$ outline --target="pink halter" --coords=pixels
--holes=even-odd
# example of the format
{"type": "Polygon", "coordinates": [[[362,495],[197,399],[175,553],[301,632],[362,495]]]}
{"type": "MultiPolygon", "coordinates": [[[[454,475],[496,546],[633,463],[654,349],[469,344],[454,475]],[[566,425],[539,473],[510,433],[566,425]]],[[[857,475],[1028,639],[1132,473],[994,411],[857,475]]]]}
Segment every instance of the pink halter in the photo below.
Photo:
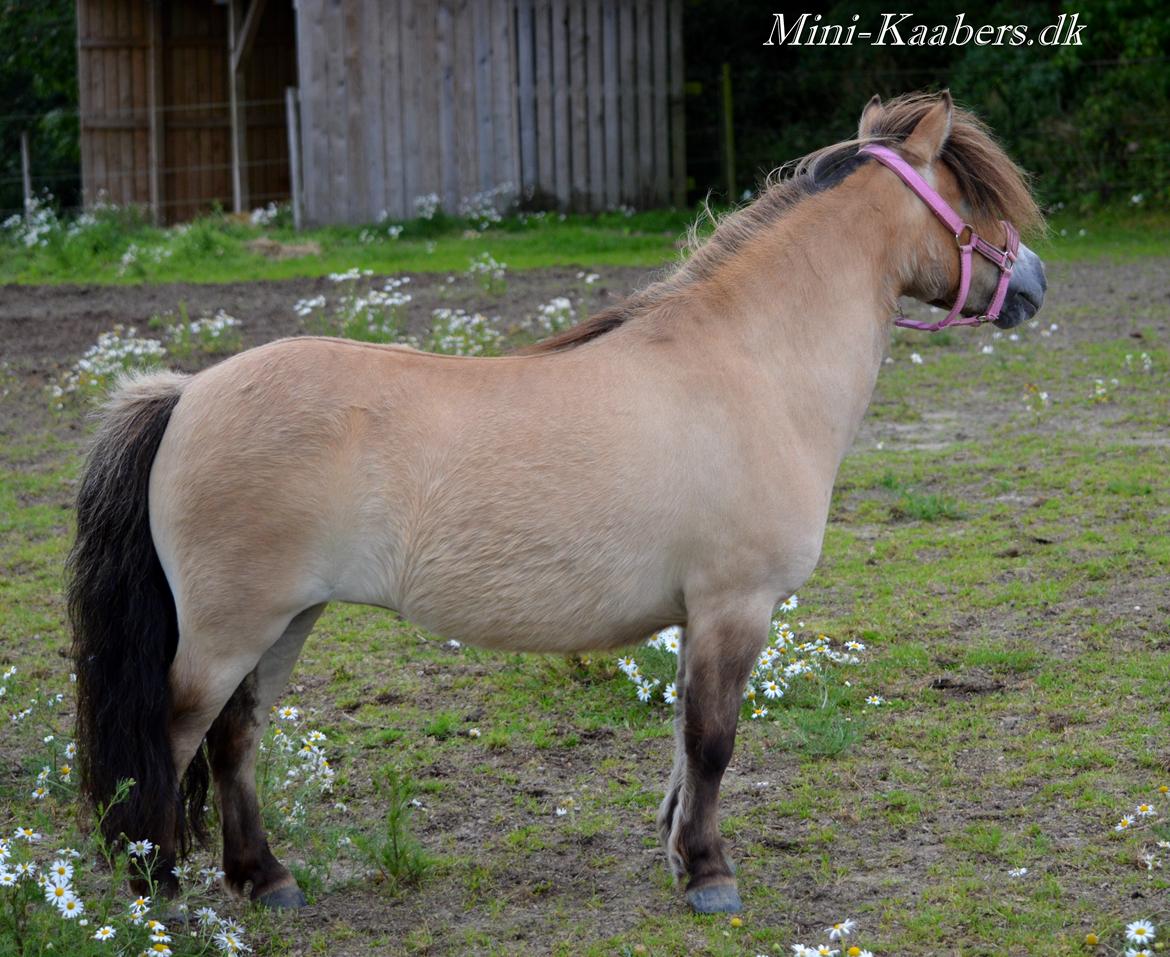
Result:
{"type": "Polygon", "coordinates": [[[867,144],[859,149],[859,154],[869,155],[896,173],[954,235],[960,252],[960,285],[955,303],[946,318],[934,323],[921,322],[899,314],[895,319],[895,325],[923,331],[936,331],[952,325],[963,326],[976,325],[997,319],[1004,303],[1013,268],[1018,255],[1019,233],[1008,221],[1001,221],[1006,231],[1006,248],[1002,249],[983,240],[921,175],[893,150],[883,145],[867,144]],[[1000,275],[995,293],[985,314],[971,317],[961,317],[970,290],[973,250],[999,267],[1000,275]],[[964,232],[970,235],[966,244],[961,240],[964,232]]]}

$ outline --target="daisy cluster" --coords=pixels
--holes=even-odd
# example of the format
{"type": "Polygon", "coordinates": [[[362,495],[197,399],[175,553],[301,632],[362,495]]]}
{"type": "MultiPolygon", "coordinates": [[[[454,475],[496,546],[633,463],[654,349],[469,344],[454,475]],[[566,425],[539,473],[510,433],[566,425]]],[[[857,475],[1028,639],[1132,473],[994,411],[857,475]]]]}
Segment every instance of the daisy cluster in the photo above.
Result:
{"type": "Polygon", "coordinates": [[[397,223],[382,223],[377,227],[363,229],[359,235],[359,242],[366,244],[371,244],[380,240],[384,235],[391,240],[400,239],[405,227],[397,223]]]}
{"type": "Polygon", "coordinates": [[[535,316],[531,317],[529,324],[536,334],[544,336],[556,334],[572,326],[576,320],[576,311],[570,299],[563,296],[558,296],[546,303],[539,305],[535,316]]]}
{"type": "Polygon", "coordinates": [[[297,300],[292,309],[299,317],[306,318],[323,334],[341,336],[362,341],[389,342],[403,341],[403,308],[413,300],[406,288],[411,277],[392,277],[384,281],[381,289],[358,290],[357,283],[371,275],[370,271],[355,268],[345,272],[332,274],[328,278],[335,283],[348,285],[348,289],[335,299],[331,312],[327,308],[329,301],[325,294],[297,300]]]}
{"type": "Polygon", "coordinates": [[[266,206],[255,208],[251,211],[249,218],[252,225],[263,227],[268,226],[273,224],[287,207],[283,207],[274,202],[269,202],[266,206]]]}
{"type": "Polygon", "coordinates": [[[150,263],[156,265],[173,255],[173,250],[168,246],[159,246],[141,247],[132,242],[123,253],[119,261],[118,276],[125,276],[141,263],[150,263]]]}
{"type": "MultiPolygon", "coordinates": [[[[515,190],[511,183],[504,183],[492,189],[475,193],[460,200],[457,209],[458,215],[470,220],[480,230],[485,230],[490,226],[501,221],[503,217],[503,211],[515,205],[515,190]]],[[[416,198],[416,210],[418,202],[416,198]]]]}
{"type": "Polygon", "coordinates": [[[496,294],[503,292],[506,287],[506,264],[496,260],[489,251],[485,251],[471,260],[466,274],[479,283],[485,292],[496,294]]]}
{"type": "Polygon", "coordinates": [[[166,336],[169,352],[177,356],[184,357],[199,353],[210,355],[226,355],[237,351],[243,346],[240,333],[241,321],[220,308],[212,315],[189,321],[183,314],[178,320],[166,323],[166,336]]]}
{"type": "MultiPolygon", "coordinates": [[[[251,950],[242,927],[233,920],[219,917],[210,906],[198,906],[196,928],[174,934],[154,916],[151,895],[125,900],[126,877],[137,876],[149,881],[157,863],[157,847],[149,840],[130,841],[121,851],[108,848],[96,837],[83,837],[77,847],[63,846],[52,850],[57,819],[74,820],[76,744],[64,738],[56,728],[67,695],[40,691],[30,697],[22,686],[15,665],[0,671],[0,700],[7,709],[12,734],[35,735],[48,754],[30,791],[26,818],[0,836],[0,941],[13,942],[17,953],[49,951],[73,955],[116,954],[130,957],[183,955],[242,954],[251,950]]],[[[214,892],[224,874],[216,867],[177,866],[174,873],[184,884],[183,897],[158,903],[168,911],[190,912],[214,892]]],[[[320,758],[314,758],[315,774],[320,774],[320,758]]]]}
{"type": "Polygon", "coordinates": [[[485,315],[478,313],[470,314],[463,310],[443,307],[432,310],[432,327],[423,347],[428,351],[451,355],[491,355],[499,352],[503,337],[485,315]]]}
{"type": "MultiPolygon", "coordinates": [[[[857,641],[846,641],[839,650],[824,633],[803,640],[786,621],[774,620],[771,626],[770,641],[758,658],[744,690],[746,713],[752,720],[769,717],[785,696],[805,683],[825,682],[834,666],[849,666],[858,664],[866,645],[857,641]]],[[[657,700],[673,705],[679,699],[676,683],[669,680],[677,669],[677,659],[683,639],[682,628],[674,626],[657,633],[644,646],[650,653],[625,655],[617,660],[618,668],[634,686],[638,700],[647,703],[657,700]]],[[[779,607],[782,613],[795,611],[800,603],[794,594],[779,607]]],[[[880,695],[873,694],[864,699],[867,705],[877,708],[886,702],[880,695]]],[[[796,627],[803,628],[805,623],[799,620],[796,627]]]]}
{"type": "MultiPolygon", "coordinates": [[[[1144,842],[1138,854],[1138,860],[1143,868],[1150,873],[1163,868],[1163,859],[1170,848],[1170,840],[1165,839],[1167,830],[1161,826],[1161,816],[1153,800],[1139,802],[1130,812],[1121,816],[1120,820],[1113,826],[1113,831],[1118,834],[1124,834],[1132,832],[1146,832],[1151,839],[1144,842]]],[[[1170,786],[1163,785],[1158,788],[1159,799],[1165,800],[1170,791],[1170,786]]]]}
{"type": "Polygon", "coordinates": [[[414,197],[413,204],[416,218],[428,221],[433,220],[441,208],[441,199],[437,193],[432,193],[414,197]]]}
{"type": "MultiPolygon", "coordinates": [[[[835,923],[826,929],[827,942],[810,946],[802,943],[792,945],[791,950],[793,957],[855,957],[874,957],[874,952],[849,943],[849,939],[857,928],[856,920],[846,919],[835,923]]],[[[757,957],[766,957],[766,955],[757,955],[757,957]]]]}
{"type": "Polygon", "coordinates": [[[167,351],[161,341],[138,336],[136,328],[117,324],[112,331],[101,334],[98,339],[51,390],[55,408],[62,409],[66,396],[94,397],[106,393],[117,377],[128,371],[161,367],[167,351]]]}
{"type": "Polygon", "coordinates": [[[1153,373],[1153,361],[1148,352],[1142,352],[1135,358],[1133,354],[1126,354],[1124,364],[1127,371],[1136,371],[1140,368],[1141,373],[1149,375],[1153,373]]]}
{"type": "Polygon", "coordinates": [[[61,229],[62,224],[52,204],[52,197],[46,195],[41,198],[33,196],[26,201],[24,214],[14,214],[0,223],[0,233],[11,241],[28,248],[47,246],[52,235],[61,229]]]}
{"type": "Polygon", "coordinates": [[[262,774],[271,786],[267,788],[272,794],[270,805],[276,812],[278,822],[283,825],[297,827],[305,823],[307,809],[317,796],[332,794],[336,774],[325,750],[327,735],[318,729],[308,727],[303,719],[301,709],[294,705],[286,704],[272,709],[274,723],[270,733],[259,747],[264,764],[262,774]]]}

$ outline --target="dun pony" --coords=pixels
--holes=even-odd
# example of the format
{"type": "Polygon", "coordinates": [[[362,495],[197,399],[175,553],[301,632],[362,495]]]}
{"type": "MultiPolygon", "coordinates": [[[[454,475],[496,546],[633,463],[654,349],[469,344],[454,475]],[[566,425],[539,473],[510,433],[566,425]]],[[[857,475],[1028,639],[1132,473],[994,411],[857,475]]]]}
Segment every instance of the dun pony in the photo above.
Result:
{"type": "MultiPolygon", "coordinates": [[[[209,767],[223,831],[227,883],[272,907],[294,907],[304,900],[291,873],[270,851],[260,821],[253,772],[260,735],[315,620],[329,601],[360,602],[390,608],[435,633],[492,648],[561,653],[626,646],[667,625],[684,625],[678,666],[675,757],[657,824],[671,865],[696,911],[736,911],[741,902],[717,823],[718,788],[732,753],[744,683],[765,642],[774,609],[804,583],[818,561],[833,482],[870,400],[899,295],[948,304],[961,283],[956,239],[896,172],[858,150],[867,143],[887,145],[984,237],[1005,246],[1004,219],[1026,229],[1040,222],[1025,180],[978,120],[942,93],[868,104],[855,139],[820,150],[771,181],[754,203],[719,220],[670,277],[524,354],[491,359],[455,358],[327,338],[292,338],[249,350],[190,378],[158,374],[125,382],[111,401],[82,479],[69,599],[79,680],[79,725],[85,792],[93,803],[108,802],[123,778],[136,781],[127,802],[105,817],[107,838],[149,838],[159,846],[159,878],[174,889],[171,867],[199,827],[209,767]]],[[[1022,245],[995,322],[1006,328],[1034,315],[1044,296],[1043,265],[1022,245]]],[[[986,312],[1000,282],[1000,266],[975,259],[964,312],[986,312]]]]}

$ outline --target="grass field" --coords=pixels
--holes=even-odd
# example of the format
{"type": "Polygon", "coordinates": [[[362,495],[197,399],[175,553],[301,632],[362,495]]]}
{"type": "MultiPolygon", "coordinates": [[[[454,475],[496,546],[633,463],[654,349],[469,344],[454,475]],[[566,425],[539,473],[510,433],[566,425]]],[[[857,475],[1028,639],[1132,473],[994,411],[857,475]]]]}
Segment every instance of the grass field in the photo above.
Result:
{"type": "MultiPolygon", "coordinates": [[[[335,777],[330,795],[302,777],[282,788],[295,762],[271,736],[265,764],[265,813],[277,852],[294,866],[312,905],[296,916],[257,913],[212,887],[204,898],[242,923],[255,954],[778,954],[827,942],[825,927],[849,917],[858,923],[849,942],[880,955],[1122,955],[1126,923],[1170,920],[1166,818],[1170,816],[1170,624],[1170,297],[1170,244],[1150,213],[1133,222],[1105,216],[1086,225],[1054,222],[1048,306],[1016,339],[987,330],[895,335],[863,432],[840,471],[822,562],[790,618],[810,632],[866,644],[861,662],[824,680],[823,691],[774,707],[769,720],[744,722],[723,792],[724,830],[737,863],[746,910],[739,921],[691,916],[671,882],[652,825],[671,759],[669,707],[641,704],[610,656],[583,661],[458,649],[386,613],[349,605],[330,608],[307,647],[286,700],[299,717],[277,722],[289,737],[320,729],[335,777]],[[1117,829],[1144,802],[1157,813],[1117,829]],[[412,835],[419,855],[389,843],[412,835]]],[[[32,852],[46,863],[61,844],[83,849],[76,882],[93,920],[84,929],[42,907],[25,920],[23,944],[0,933],[0,953],[129,953],[130,929],[109,945],[90,940],[99,923],[125,912],[128,897],[91,863],[93,847],[78,829],[72,781],[62,771],[71,715],[61,579],[83,428],[75,412],[51,413],[46,389],[90,344],[0,309],[0,334],[9,345],[0,376],[0,671],[14,665],[0,709],[15,716],[0,743],[0,831],[29,826],[45,836],[32,852]],[[46,764],[49,797],[31,797],[46,764]]],[[[577,222],[361,244],[352,233],[317,234],[322,257],[269,263],[249,276],[314,275],[356,265],[380,271],[465,269],[469,250],[488,249],[514,269],[564,263],[596,270],[618,292],[635,278],[612,265],[656,265],[675,254],[673,219],[577,222]]],[[[217,227],[227,250],[185,273],[179,253],[138,277],[113,276],[120,254],[83,278],[111,282],[242,278],[245,227],[217,227]]],[[[245,344],[298,329],[296,317],[259,330],[225,287],[207,292],[241,320],[245,344]]],[[[524,312],[548,296],[549,271],[509,279],[508,308],[524,312]]],[[[160,293],[149,285],[110,293],[127,321],[144,324],[160,293]]],[[[34,256],[2,268],[19,281],[81,279],[34,256]]],[[[462,303],[489,313],[502,301],[461,277],[462,303]]],[[[178,938],[175,954],[217,952],[201,938],[178,938]]],[[[273,284],[266,293],[293,301],[305,286],[273,284]]],[[[0,887],[0,921],[17,922],[0,887]]]]}
{"type": "MultiPolygon", "coordinates": [[[[529,214],[480,229],[475,222],[439,216],[430,221],[293,231],[283,213],[269,226],[253,225],[245,217],[209,216],[177,228],[155,229],[119,211],[98,214],[93,221],[71,227],[45,211],[33,230],[39,239],[27,246],[23,226],[15,229],[0,263],[0,282],[57,283],[223,282],[320,276],[353,268],[370,269],[379,274],[465,271],[471,258],[487,249],[514,270],[568,265],[656,267],[677,257],[681,235],[695,217],[691,209],[628,213],[616,212],[594,215],[529,214]]],[[[1050,235],[1033,243],[1048,261],[1082,261],[1104,256],[1127,259],[1160,252],[1170,225],[1170,218],[1164,210],[1109,209],[1090,216],[1062,212],[1053,216],[1050,235]]]]}

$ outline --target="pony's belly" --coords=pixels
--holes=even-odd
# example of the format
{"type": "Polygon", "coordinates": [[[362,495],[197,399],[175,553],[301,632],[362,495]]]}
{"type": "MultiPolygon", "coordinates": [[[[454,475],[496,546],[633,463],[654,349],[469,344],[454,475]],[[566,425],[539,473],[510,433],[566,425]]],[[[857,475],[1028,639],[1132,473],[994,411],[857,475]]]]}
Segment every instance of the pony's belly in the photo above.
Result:
{"type": "Polygon", "coordinates": [[[382,576],[366,575],[339,583],[334,599],[392,608],[413,623],[440,636],[487,648],[561,653],[619,648],[632,644],[668,625],[683,621],[681,602],[657,575],[642,575],[622,580],[612,576],[567,575],[529,573],[504,561],[489,567],[465,567],[450,575],[439,571],[413,576],[405,587],[382,576]]]}

